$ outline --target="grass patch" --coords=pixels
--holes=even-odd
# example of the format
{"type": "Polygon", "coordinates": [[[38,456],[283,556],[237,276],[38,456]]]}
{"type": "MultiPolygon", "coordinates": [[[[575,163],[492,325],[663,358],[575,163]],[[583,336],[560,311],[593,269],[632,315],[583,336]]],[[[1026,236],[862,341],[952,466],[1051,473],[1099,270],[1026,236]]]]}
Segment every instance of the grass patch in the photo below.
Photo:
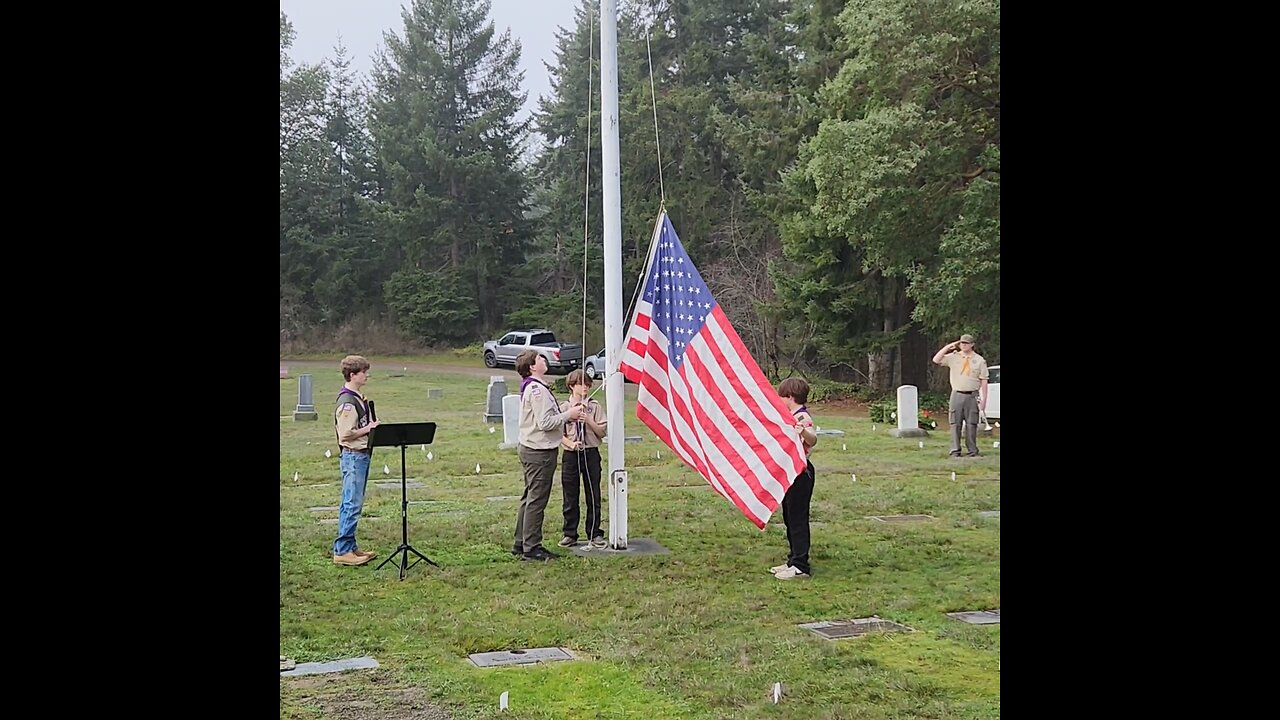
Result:
{"type": "MultiPolygon", "coordinates": [[[[948,461],[946,433],[933,433],[921,451],[914,439],[892,439],[883,425],[873,432],[866,416],[814,413],[822,427],[845,430],[846,437],[822,436],[812,458],[818,473],[812,509],[814,578],[779,583],[765,572],[787,555],[780,512],[762,533],[716,493],[668,488],[704,482],[634,418],[634,386],[627,386],[626,432],[645,440],[624,446],[630,471],[629,535],[653,539],[671,550],[669,556],[566,558],[548,565],[523,564],[509,555],[517,501],[485,499],[522,493],[520,465],[514,451],[500,451],[501,427],[492,435],[482,420],[487,380],[450,371],[457,358],[372,358],[373,377],[365,389],[386,422],[433,421],[439,424],[431,462],[420,447],[408,448],[406,473],[424,486],[408,490],[408,499],[434,502],[409,507],[409,540],[443,568],[419,564],[402,583],[393,568],[373,569],[400,540],[400,489],[379,489],[372,482],[400,479],[399,452],[376,451],[359,536],[361,546],[382,553],[364,568],[335,567],[328,556],[336,529],[306,508],[339,504],[340,481],[330,406],[342,382],[338,369],[312,368],[319,422],[294,422],[297,377],[281,381],[280,468],[280,652],[302,663],[372,654],[383,667],[305,684],[302,678],[281,680],[281,717],[498,718],[498,694],[510,691],[512,718],[999,718],[999,627],[963,626],[943,614],[956,609],[999,608],[999,522],[982,521],[976,513],[999,508],[999,449],[982,439],[982,460],[948,461]],[[795,626],[799,623],[875,615],[912,626],[917,632],[829,642],[795,626]],[[478,669],[465,660],[470,652],[562,646],[584,659],[530,667],[478,669]],[[899,525],[864,520],[866,515],[929,514],[933,522],[899,525]],[[774,706],[768,694],[775,681],[786,687],[782,703],[774,706]],[[427,398],[428,387],[444,389],[443,399],[427,398]]],[[[560,537],[560,489],[556,482],[543,529],[548,548],[560,537]]]]}

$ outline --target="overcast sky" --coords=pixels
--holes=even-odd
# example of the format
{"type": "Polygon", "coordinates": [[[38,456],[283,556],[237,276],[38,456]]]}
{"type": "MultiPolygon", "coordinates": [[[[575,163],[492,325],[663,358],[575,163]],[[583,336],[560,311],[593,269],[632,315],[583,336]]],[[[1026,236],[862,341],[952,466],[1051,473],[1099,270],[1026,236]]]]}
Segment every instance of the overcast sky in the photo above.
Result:
{"type": "MultiPolygon", "coordinates": [[[[296,63],[314,63],[331,56],[340,34],[352,61],[352,67],[367,76],[373,67],[372,56],[382,45],[382,31],[392,30],[403,37],[403,24],[400,17],[402,0],[281,0],[280,7],[293,26],[296,36],[288,53],[296,63]]],[[[491,0],[490,17],[499,33],[508,27],[522,46],[521,67],[525,71],[523,88],[529,94],[520,118],[526,118],[536,106],[537,98],[550,92],[550,82],[542,61],[554,62],[555,34],[558,26],[572,27],[577,0],[491,0]]]]}

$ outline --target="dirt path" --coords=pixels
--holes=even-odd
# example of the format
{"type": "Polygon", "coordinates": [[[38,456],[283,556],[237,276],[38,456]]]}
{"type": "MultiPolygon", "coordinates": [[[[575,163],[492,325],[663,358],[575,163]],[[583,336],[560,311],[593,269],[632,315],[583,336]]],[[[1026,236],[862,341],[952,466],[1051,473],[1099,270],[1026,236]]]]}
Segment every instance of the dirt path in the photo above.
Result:
{"type": "MultiPolygon", "coordinates": [[[[520,378],[513,368],[486,368],[478,361],[473,365],[459,364],[408,362],[381,362],[371,361],[373,376],[383,375],[410,370],[417,372],[435,372],[464,375],[472,377],[487,378],[492,375],[504,375],[508,380],[520,378]]],[[[280,364],[288,367],[291,376],[296,375],[295,368],[311,371],[318,369],[339,373],[339,362],[327,360],[303,360],[281,359],[280,364]]]]}

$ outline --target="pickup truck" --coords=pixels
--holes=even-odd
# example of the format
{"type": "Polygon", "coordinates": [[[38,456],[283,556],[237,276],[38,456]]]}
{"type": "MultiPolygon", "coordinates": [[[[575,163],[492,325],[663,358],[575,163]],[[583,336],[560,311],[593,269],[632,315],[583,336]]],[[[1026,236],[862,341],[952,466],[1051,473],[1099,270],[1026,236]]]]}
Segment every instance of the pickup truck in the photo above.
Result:
{"type": "MultiPolygon", "coordinates": [[[[593,380],[602,379],[605,375],[607,370],[606,359],[606,348],[602,347],[597,353],[586,357],[583,362],[583,367],[587,376],[593,380]]],[[[630,378],[626,378],[625,383],[635,384],[630,378]]]]}
{"type": "Polygon", "coordinates": [[[536,350],[546,358],[549,370],[561,372],[565,374],[581,366],[583,355],[581,344],[558,342],[551,331],[544,329],[531,329],[508,332],[501,339],[486,341],[483,347],[483,359],[486,367],[510,366],[514,367],[517,357],[523,352],[530,349],[536,350]]]}

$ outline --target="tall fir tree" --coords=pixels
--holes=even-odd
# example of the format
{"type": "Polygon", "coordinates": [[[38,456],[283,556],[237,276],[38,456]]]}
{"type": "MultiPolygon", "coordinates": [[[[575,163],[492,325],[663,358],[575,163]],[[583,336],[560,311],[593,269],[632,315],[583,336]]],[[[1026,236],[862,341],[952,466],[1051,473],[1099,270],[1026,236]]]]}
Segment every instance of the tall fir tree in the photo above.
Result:
{"type": "Polygon", "coordinates": [[[526,124],[515,118],[526,96],[519,88],[524,74],[518,69],[520,47],[507,30],[498,35],[490,18],[488,0],[415,0],[402,10],[403,34],[384,33],[386,48],[375,64],[370,123],[382,180],[382,231],[397,269],[386,283],[386,302],[396,313],[402,330],[424,343],[474,340],[498,327],[510,299],[503,279],[522,263],[532,227],[526,216],[526,180],[516,162],[526,124]]]}

